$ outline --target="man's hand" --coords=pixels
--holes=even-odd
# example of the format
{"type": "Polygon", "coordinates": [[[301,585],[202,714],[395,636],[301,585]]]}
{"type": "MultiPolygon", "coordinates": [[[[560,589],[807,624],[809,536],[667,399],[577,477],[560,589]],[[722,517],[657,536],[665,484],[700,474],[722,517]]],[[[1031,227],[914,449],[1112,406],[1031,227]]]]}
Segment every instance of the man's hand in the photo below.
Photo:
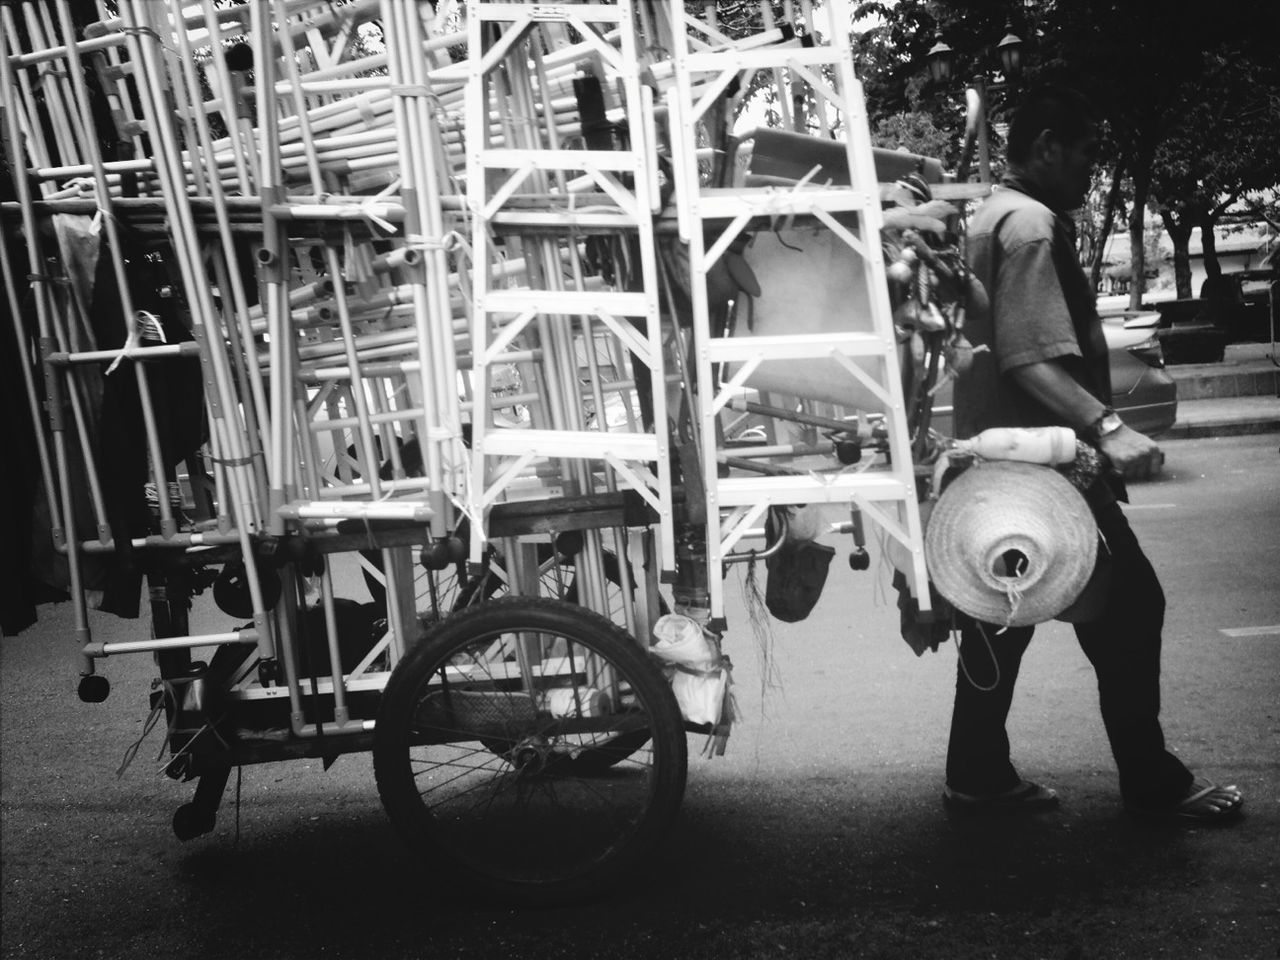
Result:
{"type": "Polygon", "coordinates": [[[1100,437],[1099,449],[1110,461],[1115,471],[1128,480],[1146,480],[1158,475],[1163,466],[1164,456],[1157,444],[1149,437],[1126,426],[1100,437]]]}

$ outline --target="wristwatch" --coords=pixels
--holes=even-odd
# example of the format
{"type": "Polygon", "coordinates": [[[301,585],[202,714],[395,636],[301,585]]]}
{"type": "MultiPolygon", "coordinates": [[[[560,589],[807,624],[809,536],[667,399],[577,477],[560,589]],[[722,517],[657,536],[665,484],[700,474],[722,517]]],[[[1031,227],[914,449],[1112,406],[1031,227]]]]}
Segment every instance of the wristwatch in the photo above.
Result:
{"type": "Polygon", "coordinates": [[[1083,437],[1097,445],[1106,436],[1117,431],[1124,425],[1122,420],[1111,407],[1105,407],[1100,415],[1082,431],[1083,437]]]}

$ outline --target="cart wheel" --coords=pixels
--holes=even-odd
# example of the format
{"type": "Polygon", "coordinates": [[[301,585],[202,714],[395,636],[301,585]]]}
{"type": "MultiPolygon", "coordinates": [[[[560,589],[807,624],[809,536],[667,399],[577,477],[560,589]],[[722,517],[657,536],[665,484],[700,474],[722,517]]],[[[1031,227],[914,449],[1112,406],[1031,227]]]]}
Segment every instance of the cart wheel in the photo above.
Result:
{"type": "Polygon", "coordinates": [[[442,620],[398,665],[385,688],[375,731],[373,758],[378,790],[389,817],[435,874],[445,862],[489,891],[526,902],[563,903],[598,894],[625,877],[663,837],[679,807],[685,784],[687,751],[682,719],[673,695],[659,668],[624,630],[599,615],[561,600],[515,597],[490,601],[442,620]],[[602,751],[613,753],[609,763],[574,762],[602,751]]]}
{"type": "Polygon", "coordinates": [[[101,703],[107,699],[110,691],[110,684],[107,677],[97,674],[89,674],[80,676],[78,687],[78,695],[82,702],[89,703],[101,703]]]}
{"type": "Polygon", "coordinates": [[[216,823],[216,815],[200,808],[196,803],[187,803],[179,807],[175,812],[172,822],[172,828],[177,838],[184,842],[214,831],[216,823]]]}

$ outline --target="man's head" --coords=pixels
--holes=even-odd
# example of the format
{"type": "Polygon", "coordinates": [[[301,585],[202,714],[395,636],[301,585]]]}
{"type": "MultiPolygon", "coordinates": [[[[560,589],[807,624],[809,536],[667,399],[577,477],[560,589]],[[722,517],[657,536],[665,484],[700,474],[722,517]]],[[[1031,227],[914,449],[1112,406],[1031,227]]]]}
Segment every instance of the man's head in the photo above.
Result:
{"type": "Polygon", "coordinates": [[[1010,126],[1008,140],[1008,160],[1011,168],[1037,185],[1054,207],[1062,211],[1074,209],[1082,204],[1089,190],[1097,141],[1094,113],[1087,100],[1076,91],[1064,87],[1044,86],[1033,90],[1017,108],[1010,126]]]}

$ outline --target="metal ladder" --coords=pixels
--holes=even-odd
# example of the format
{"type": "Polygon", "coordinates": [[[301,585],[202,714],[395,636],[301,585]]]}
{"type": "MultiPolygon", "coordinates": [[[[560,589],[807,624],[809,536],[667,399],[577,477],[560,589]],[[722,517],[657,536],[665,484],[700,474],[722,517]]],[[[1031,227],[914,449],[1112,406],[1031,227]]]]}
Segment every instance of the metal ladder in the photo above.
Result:
{"type": "Polygon", "coordinates": [[[673,71],[664,95],[669,112],[680,238],[687,244],[690,266],[697,383],[696,424],[706,495],[708,588],[712,622],[723,620],[722,564],[743,538],[761,525],[770,506],[848,503],[875,522],[909,554],[908,580],[922,612],[929,608],[923,541],[900,370],[880,242],[881,206],[861,86],[855,75],[848,35],[848,6],[841,0],[828,0],[824,8],[830,18],[823,43],[784,28],[780,35],[735,42],[718,33],[713,25],[687,14],[683,0],[669,0],[667,12],[673,71]],[[882,414],[887,456],[878,464],[835,472],[721,476],[717,420],[729,402],[765,363],[813,364],[828,361],[848,379],[851,394],[869,397],[882,414]],[[866,316],[850,316],[847,329],[748,336],[712,336],[706,281],[708,274],[749,226],[761,220],[808,223],[829,233],[828,241],[848,256],[866,289],[866,316]],[[698,176],[697,130],[735,80],[743,90],[755,71],[787,72],[793,92],[798,81],[809,84],[820,104],[840,112],[850,184],[844,185],[797,183],[792,186],[705,186],[698,176]],[[719,384],[712,375],[721,366],[730,374],[719,384]]]}
{"type": "MultiPolygon", "coordinates": [[[[651,91],[640,83],[633,0],[614,3],[514,4],[472,0],[466,9],[472,62],[466,87],[467,199],[472,250],[472,506],[482,521],[501,500],[570,497],[633,489],[656,515],[660,566],[668,580],[675,569],[663,334],[653,222],[658,202],[657,170],[650,158],[651,91]],[[519,370],[518,386],[530,422],[512,426],[494,418],[505,398],[494,396],[495,371],[519,370]],[[606,244],[619,254],[615,271],[629,276],[608,281],[582,263],[586,240],[606,244]],[[580,110],[591,96],[598,98],[592,124],[554,106],[575,97],[580,110]],[[607,423],[606,406],[622,414],[607,423]]],[[[472,537],[470,560],[479,561],[482,537],[472,537]]]]}

